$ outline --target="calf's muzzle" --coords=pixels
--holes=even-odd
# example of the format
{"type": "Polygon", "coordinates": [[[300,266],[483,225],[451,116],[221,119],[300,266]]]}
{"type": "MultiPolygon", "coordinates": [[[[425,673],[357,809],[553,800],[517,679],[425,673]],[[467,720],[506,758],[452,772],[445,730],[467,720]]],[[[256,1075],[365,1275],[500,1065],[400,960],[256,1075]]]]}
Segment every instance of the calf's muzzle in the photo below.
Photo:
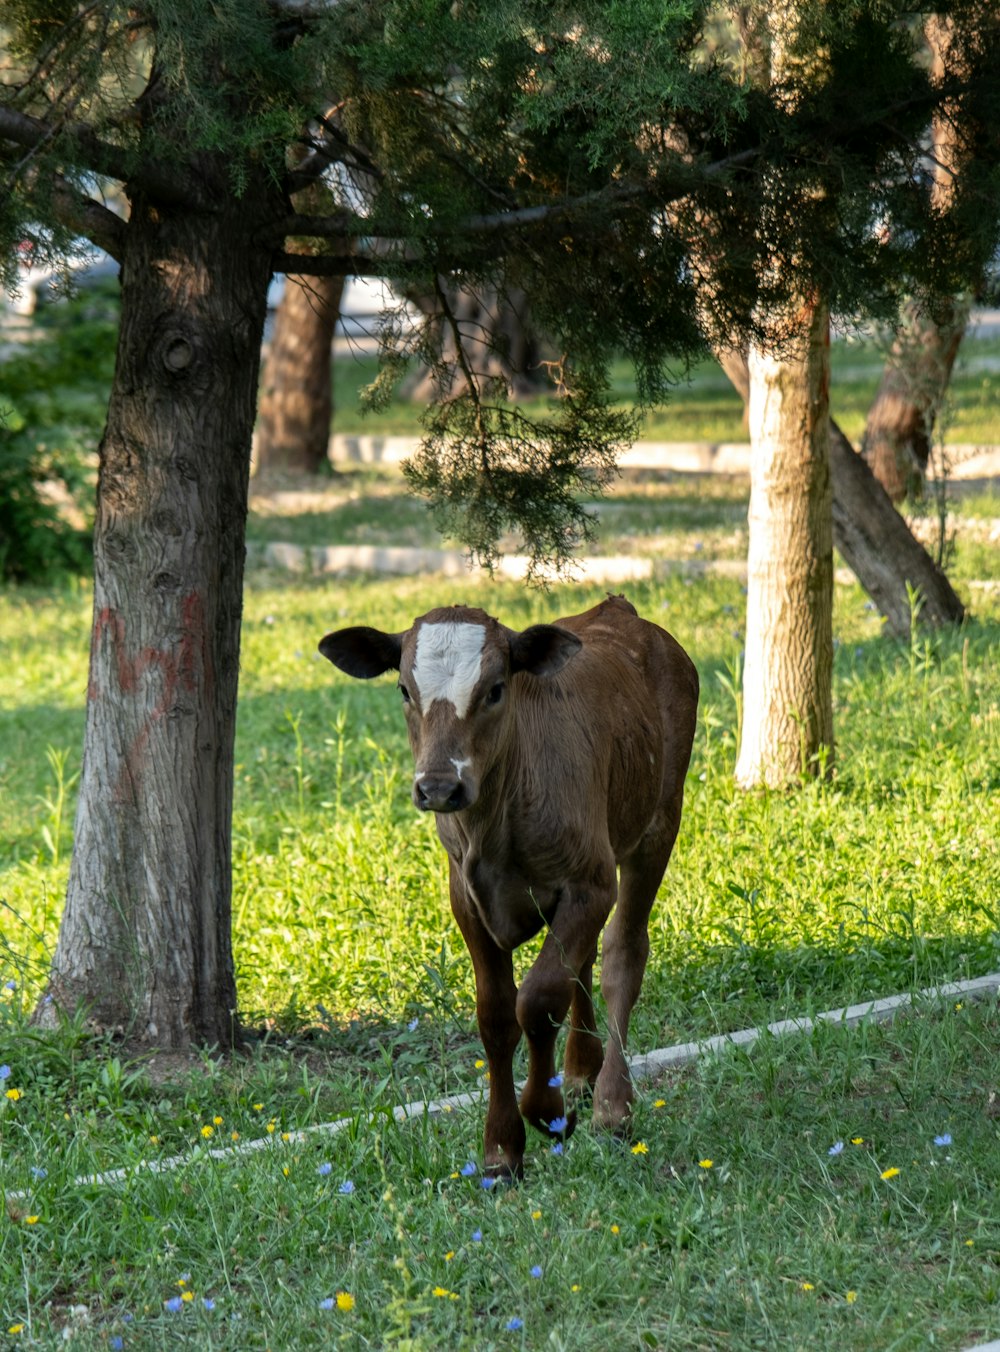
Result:
{"type": "Polygon", "coordinates": [[[432,811],[442,813],[448,813],[462,810],[471,804],[472,796],[467,785],[455,774],[439,775],[431,773],[419,773],[414,777],[412,796],[415,806],[422,811],[432,811]]]}

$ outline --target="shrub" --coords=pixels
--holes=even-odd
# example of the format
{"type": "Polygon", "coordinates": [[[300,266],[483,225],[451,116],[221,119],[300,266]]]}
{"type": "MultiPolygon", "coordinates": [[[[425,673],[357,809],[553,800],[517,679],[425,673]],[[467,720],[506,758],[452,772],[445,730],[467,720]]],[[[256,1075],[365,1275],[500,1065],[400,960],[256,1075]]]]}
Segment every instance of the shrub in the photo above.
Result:
{"type": "Polygon", "coordinates": [[[31,341],[9,354],[0,369],[0,578],[19,582],[47,580],[64,571],[85,571],[90,567],[94,477],[97,447],[103,424],[113,367],[117,309],[112,291],[104,289],[44,308],[31,341]]]}

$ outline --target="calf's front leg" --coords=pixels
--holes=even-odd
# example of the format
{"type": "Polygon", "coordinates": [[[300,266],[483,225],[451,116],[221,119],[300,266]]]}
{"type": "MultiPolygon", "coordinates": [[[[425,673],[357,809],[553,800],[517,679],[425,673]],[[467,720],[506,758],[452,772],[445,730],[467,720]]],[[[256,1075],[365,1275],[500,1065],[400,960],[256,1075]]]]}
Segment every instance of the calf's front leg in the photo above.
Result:
{"type": "Polygon", "coordinates": [[[478,1024],[489,1070],[489,1096],[484,1135],[484,1171],[488,1177],[510,1179],[522,1177],[526,1132],[518,1106],[513,1077],[513,1056],[522,1034],[516,1013],[517,988],[514,981],[512,954],[499,948],[480,920],[466,893],[458,867],[450,861],[450,893],[452,910],[470,952],[475,974],[478,1024]]]}
{"type": "MultiPolygon", "coordinates": [[[[522,983],[517,996],[517,1019],[529,1042],[529,1073],[520,1101],[521,1114],[544,1135],[571,1134],[576,1124],[575,1110],[566,1114],[563,1094],[551,1081],[556,1077],[554,1051],[558,1032],[571,1006],[584,1013],[584,1025],[571,1031],[567,1052],[567,1071],[575,1078],[580,1075],[584,1084],[598,1071],[601,1046],[594,1021],[590,993],[590,973],[600,931],[614,903],[614,882],[607,888],[575,889],[558,905],[538,957],[522,983]],[[567,1117],[563,1133],[552,1133],[551,1123],[567,1117]]],[[[570,1087],[577,1091],[581,1086],[575,1082],[570,1087]]]]}

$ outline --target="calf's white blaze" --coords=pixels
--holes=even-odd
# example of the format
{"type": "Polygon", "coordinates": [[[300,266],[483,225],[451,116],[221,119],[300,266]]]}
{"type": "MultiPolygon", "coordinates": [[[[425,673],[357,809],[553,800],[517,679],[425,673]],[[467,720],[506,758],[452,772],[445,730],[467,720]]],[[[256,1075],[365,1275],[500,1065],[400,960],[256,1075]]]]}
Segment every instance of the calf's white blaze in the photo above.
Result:
{"type": "Polygon", "coordinates": [[[412,676],[422,707],[425,712],[436,699],[451,702],[459,719],[464,718],[468,711],[472,695],[481,673],[481,657],[485,639],[485,628],[481,625],[449,621],[440,623],[420,625],[412,676]]]}

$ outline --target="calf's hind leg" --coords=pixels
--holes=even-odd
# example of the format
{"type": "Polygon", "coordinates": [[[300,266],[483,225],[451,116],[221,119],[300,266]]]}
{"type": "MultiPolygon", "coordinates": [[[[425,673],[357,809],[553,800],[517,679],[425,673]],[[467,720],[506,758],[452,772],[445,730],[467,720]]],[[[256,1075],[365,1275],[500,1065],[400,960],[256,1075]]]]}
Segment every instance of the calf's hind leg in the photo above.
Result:
{"type": "Polygon", "coordinates": [[[667,865],[679,824],[679,812],[677,822],[656,844],[644,844],[621,865],[617,907],[603,937],[601,965],[601,988],[607,1010],[608,1033],[604,1060],[594,1088],[593,1117],[595,1125],[617,1132],[623,1130],[630,1114],[634,1093],[625,1053],[630,1017],[640,992],[649,952],[648,919],[667,865]]]}

